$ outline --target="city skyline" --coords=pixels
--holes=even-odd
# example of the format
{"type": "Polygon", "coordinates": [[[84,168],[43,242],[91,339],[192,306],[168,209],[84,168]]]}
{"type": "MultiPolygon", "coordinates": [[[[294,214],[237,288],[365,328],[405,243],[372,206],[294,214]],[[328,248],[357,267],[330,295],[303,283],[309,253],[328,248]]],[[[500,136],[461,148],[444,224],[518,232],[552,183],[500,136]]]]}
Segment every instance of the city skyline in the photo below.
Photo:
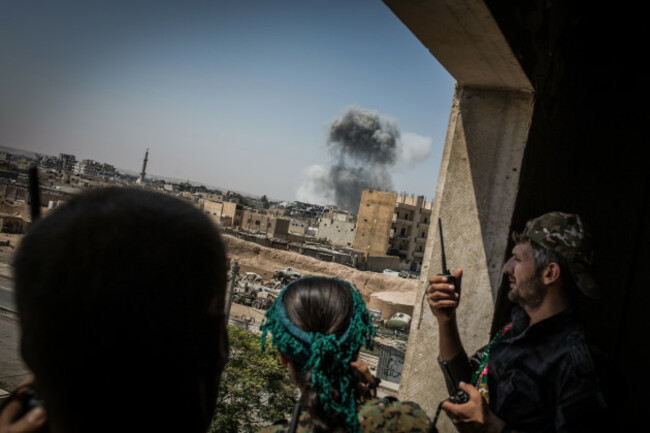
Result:
{"type": "Polygon", "coordinates": [[[356,2],[269,2],[247,1],[198,2],[190,7],[180,1],[87,3],[67,0],[55,6],[44,2],[3,2],[0,17],[4,78],[0,83],[4,98],[0,105],[0,145],[53,155],[72,153],[79,159],[94,159],[137,174],[147,148],[151,149],[147,171],[151,176],[182,180],[279,200],[300,200],[318,192],[309,186],[338,162],[331,151],[330,129],[350,108],[369,113],[395,127],[397,156],[386,168],[392,190],[433,197],[435,190],[455,83],[434,58],[381,1],[363,0],[356,2]]]}

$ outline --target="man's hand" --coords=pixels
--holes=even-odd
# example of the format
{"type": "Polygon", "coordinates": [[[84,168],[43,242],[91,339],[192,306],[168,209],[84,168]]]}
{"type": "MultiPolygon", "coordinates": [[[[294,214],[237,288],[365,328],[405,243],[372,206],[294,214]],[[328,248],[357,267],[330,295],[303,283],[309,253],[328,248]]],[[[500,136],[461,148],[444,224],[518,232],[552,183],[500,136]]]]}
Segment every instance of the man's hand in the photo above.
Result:
{"type": "Polygon", "coordinates": [[[364,379],[366,383],[372,383],[374,379],[367,364],[360,360],[350,362],[350,366],[359,373],[364,379]]]}
{"type": "Polygon", "coordinates": [[[23,415],[24,409],[20,397],[28,388],[28,386],[34,384],[34,376],[32,374],[19,385],[19,391],[15,393],[4,407],[0,413],[0,433],[34,433],[39,431],[45,426],[46,418],[45,410],[41,407],[37,407],[23,415]]]}
{"type": "Polygon", "coordinates": [[[360,385],[363,391],[367,393],[371,397],[376,397],[376,389],[373,385],[375,381],[375,379],[370,371],[369,367],[363,362],[359,360],[351,362],[350,363],[351,368],[357,372],[363,377],[363,381],[360,385]]]}
{"type": "MultiPolygon", "coordinates": [[[[427,301],[432,312],[439,322],[448,322],[454,317],[458,301],[458,297],[454,285],[448,283],[446,277],[439,275],[434,275],[429,278],[429,285],[427,289],[427,301]]],[[[462,269],[457,269],[452,273],[459,288],[461,287],[462,269]]]]}
{"type": "Polygon", "coordinates": [[[460,388],[469,395],[469,402],[462,404],[455,404],[448,401],[444,402],[442,408],[449,417],[458,430],[463,433],[500,433],[505,426],[505,422],[496,416],[488,407],[478,390],[472,386],[464,382],[460,382],[460,388]]]}

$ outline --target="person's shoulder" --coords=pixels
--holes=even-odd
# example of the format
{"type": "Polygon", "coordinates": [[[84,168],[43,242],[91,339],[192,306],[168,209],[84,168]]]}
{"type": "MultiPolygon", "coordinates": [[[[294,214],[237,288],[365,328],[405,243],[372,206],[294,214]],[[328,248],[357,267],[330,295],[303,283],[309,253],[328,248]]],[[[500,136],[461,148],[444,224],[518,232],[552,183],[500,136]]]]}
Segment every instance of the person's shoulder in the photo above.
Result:
{"type": "Polygon", "coordinates": [[[392,397],[383,398],[371,400],[359,407],[358,412],[359,421],[363,432],[378,431],[405,432],[429,432],[430,421],[425,412],[417,403],[409,401],[400,401],[392,397]]]}

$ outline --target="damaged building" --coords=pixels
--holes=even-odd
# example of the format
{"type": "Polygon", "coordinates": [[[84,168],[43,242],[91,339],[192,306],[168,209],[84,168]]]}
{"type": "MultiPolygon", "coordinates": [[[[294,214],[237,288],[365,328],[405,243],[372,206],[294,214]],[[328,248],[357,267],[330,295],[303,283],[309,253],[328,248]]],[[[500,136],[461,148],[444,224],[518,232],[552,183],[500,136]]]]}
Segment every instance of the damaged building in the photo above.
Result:
{"type": "Polygon", "coordinates": [[[356,216],[344,210],[334,208],[330,208],[330,210],[320,218],[318,225],[318,230],[316,236],[320,239],[329,241],[333,245],[348,248],[353,245],[356,225],[356,216]]]}
{"type": "Polygon", "coordinates": [[[424,196],[411,196],[399,194],[392,192],[364,189],[361,198],[353,244],[353,248],[363,251],[366,269],[376,271],[381,271],[386,268],[419,272],[422,264],[431,215],[432,203],[425,200],[424,196]]]}

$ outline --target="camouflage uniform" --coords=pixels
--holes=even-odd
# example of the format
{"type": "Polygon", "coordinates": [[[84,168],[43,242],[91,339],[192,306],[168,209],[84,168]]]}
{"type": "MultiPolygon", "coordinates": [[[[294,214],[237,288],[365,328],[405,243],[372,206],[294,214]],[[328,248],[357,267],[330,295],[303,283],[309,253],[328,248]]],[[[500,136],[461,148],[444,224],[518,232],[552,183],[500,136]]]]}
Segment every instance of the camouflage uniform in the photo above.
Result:
{"type": "MultiPolygon", "coordinates": [[[[424,433],[429,432],[430,421],[422,408],[414,402],[401,402],[391,397],[369,400],[358,407],[358,416],[361,432],[390,432],[399,433],[403,432],[424,433]]],[[[310,433],[310,416],[306,411],[301,414],[296,431],[298,433],[310,433]]],[[[288,431],[289,423],[284,421],[262,429],[259,433],[284,433],[288,431]]]]}

